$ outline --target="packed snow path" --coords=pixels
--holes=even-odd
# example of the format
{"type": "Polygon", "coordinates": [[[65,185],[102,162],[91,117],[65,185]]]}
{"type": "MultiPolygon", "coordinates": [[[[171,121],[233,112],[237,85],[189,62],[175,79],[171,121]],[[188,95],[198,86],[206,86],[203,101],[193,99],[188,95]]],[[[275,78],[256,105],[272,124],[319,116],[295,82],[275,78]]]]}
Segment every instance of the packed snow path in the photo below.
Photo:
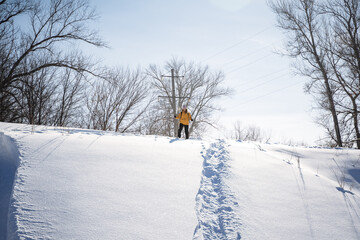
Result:
{"type": "Polygon", "coordinates": [[[226,149],[226,144],[224,140],[219,140],[216,142],[211,144],[209,149],[203,150],[202,155],[204,160],[200,187],[196,199],[196,208],[198,220],[198,224],[194,232],[193,239],[240,239],[240,221],[234,210],[239,206],[234,195],[226,184],[226,179],[229,174],[229,165],[230,160],[229,155],[226,149]]]}

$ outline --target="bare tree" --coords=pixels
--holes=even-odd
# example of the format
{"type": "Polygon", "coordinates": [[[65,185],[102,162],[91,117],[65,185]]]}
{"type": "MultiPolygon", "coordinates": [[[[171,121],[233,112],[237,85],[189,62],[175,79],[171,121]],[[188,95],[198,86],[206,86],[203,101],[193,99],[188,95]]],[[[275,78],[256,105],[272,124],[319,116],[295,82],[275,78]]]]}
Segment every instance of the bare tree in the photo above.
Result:
{"type": "Polygon", "coordinates": [[[240,121],[236,121],[233,125],[233,130],[231,130],[231,138],[238,140],[245,140],[245,133],[246,135],[245,131],[246,131],[241,122],[240,121]]]}
{"type": "Polygon", "coordinates": [[[171,136],[173,127],[171,125],[173,118],[171,108],[172,102],[171,79],[163,78],[163,75],[167,75],[173,68],[176,76],[183,76],[175,79],[176,108],[180,110],[182,105],[186,105],[192,114],[193,122],[189,129],[190,134],[195,131],[198,136],[205,132],[208,126],[214,126],[213,114],[221,110],[215,103],[218,98],[231,95],[232,91],[228,88],[223,87],[224,75],[221,71],[210,71],[209,66],[203,66],[193,63],[187,63],[183,60],[173,58],[167,61],[163,67],[155,65],[150,65],[146,72],[152,82],[152,87],[155,93],[159,96],[166,96],[162,98],[155,104],[152,114],[154,116],[150,119],[157,121],[159,129],[153,129],[154,133],[164,135],[171,136]]]}
{"type": "Polygon", "coordinates": [[[58,76],[59,80],[58,81],[59,83],[57,89],[56,97],[54,101],[54,109],[53,124],[57,126],[67,126],[72,123],[74,125],[78,124],[77,121],[78,117],[76,116],[80,115],[81,108],[81,104],[86,102],[82,101],[85,98],[84,93],[85,87],[83,81],[84,76],[77,72],[72,71],[69,69],[64,69],[58,76]]]}
{"type": "Polygon", "coordinates": [[[334,89],[332,85],[328,65],[325,59],[326,51],[323,46],[325,37],[322,30],[322,16],[319,12],[315,0],[272,0],[269,4],[277,16],[277,20],[279,27],[285,31],[288,35],[287,47],[288,55],[302,61],[294,66],[299,74],[309,77],[312,80],[306,86],[308,91],[320,91],[316,93],[324,94],[327,97],[325,102],[327,105],[325,109],[331,113],[334,130],[336,138],[335,139],[338,146],[343,146],[340,130],[337,109],[334,101],[334,89]],[[312,87],[317,84],[317,88],[312,87]]]}
{"type": "Polygon", "coordinates": [[[242,141],[250,141],[265,142],[269,142],[271,138],[271,134],[270,133],[263,130],[259,127],[255,125],[251,125],[247,126],[243,125],[240,121],[236,121],[233,125],[233,127],[230,131],[230,138],[242,141]]]}
{"type": "Polygon", "coordinates": [[[42,70],[22,78],[22,83],[21,88],[19,94],[14,95],[19,109],[22,109],[19,113],[21,117],[25,119],[24,123],[25,122],[30,124],[45,125],[51,124],[51,117],[53,110],[54,96],[57,86],[52,80],[55,76],[55,72],[48,69],[42,69],[42,70]]]}
{"type": "Polygon", "coordinates": [[[0,2],[0,26],[2,26],[5,24],[12,24],[14,18],[30,10],[31,8],[31,2],[33,1],[25,0],[12,0],[14,1],[8,0],[3,0],[1,1],[0,2]]]}
{"type": "Polygon", "coordinates": [[[140,120],[150,104],[145,101],[148,95],[148,88],[146,83],[144,80],[144,76],[139,68],[132,72],[129,68],[116,68],[118,69],[109,70],[105,79],[99,79],[99,81],[88,95],[89,97],[87,102],[88,114],[87,127],[102,130],[113,130],[117,132],[128,132],[131,127],[140,120]]]}
{"type": "Polygon", "coordinates": [[[96,84],[96,85],[92,91],[86,94],[90,97],[87,101],[87,107],[89,112],[88,127],[92,129],[107,130],[113,130],[113,120],[115,112],[116,107],[116,92],[112,84],[105,81],[100,82],[96,84]]]}
{"type": "Polygon", "coordinates": [[[23,77],[17,89],[18,92],[13,92],[13,97],[16,103],[15,107],[18,109],[18,116],[22,119],[21,122],[32,124],[45,125],[65,126],[70,123],[74,116],[79,114],[79,110],[80,104],[83,100],[84,95],[82,94],[83,90],[82,75],[67,69],[64,71],[56,71],[56,69],[45,68],[28,76],[23,77]]]}
{"type": "Polygon", "coordinates": [[[67,51],[66,44],[71,44],[75,42],[84,42],[96,46],[105,46],[95,32],[87,28],[89,22],[96,20],[97,17],[94,11],[90,7],[88,1],[84,0],[75,1],[69,0],[31,1],[8,0],[0,2],[0,8],[1,10],[0,39],[0,101],[1,121],[14,121],[20,117],[14,114],[13,107],[16,102],[13,97],[14,93],[19,86],[22,79],[47,68],[66,68],[81,72],[91,72],[91,64],[81,53],[73,51],[67,51]],[[20,14],[25,14],[30,18],[29,27],[20,27],[16,25],[16,17],[20,14]]]}
{"type": "Polygon", "coordinates": [[[360,8],[359,0],[332,0],[322,3],[320,6],[321,13],[327,16],[328,21],[326,25],[329,29],[328,31],[326,45],[327,59],[331,66],[332,74],[334,80],[341,90],[342,97],[337,101],[343,120],[343,125],[346,130],[345,135],[348,139],[348,144],[350,144],[355,140],[357,144],[357,148],[360,148],[359,110],[360,82],[360,51],[359,30],[360,8]],[[348,130],[349,122],[352,122],[352,129],[348,130]]]}
{"type": "Polygon", "coordinates": [[[19,88],[19,84],[15,84],[15,89],[9,90],[9,85],[5,85],[4,79],[5,79],[13,61],[16,38],[16,36],[19,31],[14,22],[18,16],[29,12],[31,8],[31,1],[25,0],[18,0],[8,1],[2,0],[4,1],[0,1],[0,121],[8,120],[9,121],[14,121],[22,117],[18,113],[22,110],[17,108],[19,107],[16,101],[13,97],[14,93],[18,92],[19,88]],[[11,108],[14,111],[10,111],[11,108]]]}

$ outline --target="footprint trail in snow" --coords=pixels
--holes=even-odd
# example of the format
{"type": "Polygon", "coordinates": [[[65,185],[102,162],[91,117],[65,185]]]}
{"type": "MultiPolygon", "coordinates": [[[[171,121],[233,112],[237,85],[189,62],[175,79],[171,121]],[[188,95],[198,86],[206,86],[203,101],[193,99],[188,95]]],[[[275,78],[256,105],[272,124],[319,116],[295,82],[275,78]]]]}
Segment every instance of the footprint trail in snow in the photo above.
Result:
{"type": "Polygon", "coordinates": [[[228,151],[226,149],[226,144],[224,140],[219,140],[211,144],[210,147],[202,152],[202,156],[204,160],[200,187],[196,197],[196,211],[198,220],[198,224],[194,232],[193,240],[206,239],[241,239],[240,230],[241,225],[239,217],[236,215],[238,204],[234,195],[224,181],[229,175],[229,164],[231,161],[228,151]]]}

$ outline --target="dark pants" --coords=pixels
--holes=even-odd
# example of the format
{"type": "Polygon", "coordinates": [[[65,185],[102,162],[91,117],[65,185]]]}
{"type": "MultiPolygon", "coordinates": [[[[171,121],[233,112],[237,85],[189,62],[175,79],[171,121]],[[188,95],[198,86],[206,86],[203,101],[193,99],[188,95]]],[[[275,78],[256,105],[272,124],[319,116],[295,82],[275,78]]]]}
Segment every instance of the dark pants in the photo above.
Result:
{"type": "Polygon", "coordinates": [[[184,125],[180,123],[180,125],[178,131],[178,137],[181,138],[181,133],[184,126],[185,130],[186,139],[190,138],[189,137],[188,127],[189,127],[188,125],[184,125]]]}

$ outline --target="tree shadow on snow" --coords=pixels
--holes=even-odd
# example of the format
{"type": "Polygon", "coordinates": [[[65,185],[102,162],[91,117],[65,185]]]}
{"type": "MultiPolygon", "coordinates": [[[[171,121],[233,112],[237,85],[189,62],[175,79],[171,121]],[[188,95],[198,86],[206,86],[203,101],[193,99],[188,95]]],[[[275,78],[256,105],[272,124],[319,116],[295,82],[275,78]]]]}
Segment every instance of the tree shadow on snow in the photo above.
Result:
{"type": "Polygon", "coordinates": [[[348,193],[349,194],[354,195],[354,193],[348,190],[344,190],[346,189],[340,187],[336,187],[336,189],[344,194],[348,193]]]}
{"type": "Polygon", "coordinates": [[[305,157],[301,154],[295,151],[292,151],[283,149],[274,150],[277,152],[284,153],[290,155],[294,157],[300,158],[304,158],[305,157]]]}
{"type": "Polygon", "coordinates": [[[354,180],[360,184],[360,169],[351,169],[350,168],[349,173],[353,178],[354,180]]]}
{"type": "Polygon", "coordinates": [[[360,234],[358,230],[358,225],[357,223],[360,218],[359,212],[359,205],[355,197],[355,194],[350,191],[344,189],[340,187],[337,187],[336,189],[341,192],[343,193],[344,202],[348,212],[350,223],[351,221],[351,227],[353,228],[353,232],[354,232],[357,238],[355,239],[360,239],[360,234]],[[352,195],[352,198],[350,198],[348,194],[352,195]]]}

